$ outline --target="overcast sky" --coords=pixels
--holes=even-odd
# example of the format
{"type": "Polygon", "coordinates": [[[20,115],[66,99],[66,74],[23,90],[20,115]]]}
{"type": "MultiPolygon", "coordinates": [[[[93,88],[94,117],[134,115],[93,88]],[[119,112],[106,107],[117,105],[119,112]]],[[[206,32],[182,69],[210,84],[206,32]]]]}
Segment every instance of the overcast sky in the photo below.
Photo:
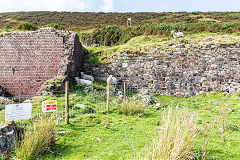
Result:
{"type": "Polygon", "coordinates": [[[160,12],[169,11],[173,12],[182,11],[189,11],[187,12],[196,11],[240,11],[240,0],[0,0],[0,12],[4,12],[27,11],[63,11],[94,12],[160,12]]]}

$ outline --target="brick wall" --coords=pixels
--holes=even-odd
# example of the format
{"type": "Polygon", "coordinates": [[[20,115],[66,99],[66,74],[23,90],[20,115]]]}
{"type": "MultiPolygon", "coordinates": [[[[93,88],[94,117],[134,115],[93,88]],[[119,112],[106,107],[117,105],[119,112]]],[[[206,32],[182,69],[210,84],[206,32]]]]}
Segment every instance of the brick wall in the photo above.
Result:
{"type": "Polygon", "coordinates": [[[76,33],[70,32],[64,32],[56,31],[50,28],[45,28],[39,30],[35,32],[28,32],[14,33],[0,37],[0,84],[8,90],[6,91],[15,96],[33,96],[38,92],[45,81],[53,78],[59,76],[67,75],[67,78],[71,79],[66,69],[70,66],[74,69],[70,71],[72,76],[77,75],[79,70],[81,70],[81,55],[82,57],[81,44],[75,40],[78,40],[76,33]],[[77,57],[74,63],[72,63],[73,57],[77,57]],[[74,44],[76,48],[74,51],[74,44]],[[68,61],[65,60],[67,56],[68,61]]]}

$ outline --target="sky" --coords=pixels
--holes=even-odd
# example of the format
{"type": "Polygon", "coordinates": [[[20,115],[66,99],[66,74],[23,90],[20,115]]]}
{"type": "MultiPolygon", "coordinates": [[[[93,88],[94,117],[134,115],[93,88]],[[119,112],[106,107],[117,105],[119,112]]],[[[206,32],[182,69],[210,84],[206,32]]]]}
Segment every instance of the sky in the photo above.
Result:
{"type": "Polygon", "coordinates": [[[82,12],[175,12],[184,11],[188,12],[199,11],[205,12],[206,11],[240,11],[240,0],[0,0],[0,12],[5,12],[28,11],[59,11],[82,12]]]}

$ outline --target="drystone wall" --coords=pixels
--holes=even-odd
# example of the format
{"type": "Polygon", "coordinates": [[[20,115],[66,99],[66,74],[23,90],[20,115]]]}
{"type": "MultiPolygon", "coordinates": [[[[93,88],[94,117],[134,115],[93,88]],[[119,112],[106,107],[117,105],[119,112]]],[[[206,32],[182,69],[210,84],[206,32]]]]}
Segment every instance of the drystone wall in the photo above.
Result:
{"type": "Polygon", "coordinates": [[[240,90],[240,44],[228,45],[218,45],[212,44],[199,46],[195,45],[186,48],[184,44],[181,44],[172,49],[166,50],[158,49],[151,53],[144,54],[132,53],[118,53],[106,64],[96,65],[92,65],[89,60],[85,64],[84,68],[85,72],[92,74],[96,78],[102,80],[106,80],[106,77],[111,74],[117,76],[121,84],[124,80],[128,86],[138,91],[144,89],[152,93],[158,93],[162,95],[181,96],[195,96],[202,92],[213,92],[221,90],[225,92],[232,93],[240,90]]]}
{"type": "Polygon", "coordinates": [[[18,96],[31,97],[40,92],[47,92],[55,87],[59,87],[67,79],[72,80],[74,76],[79,76],[79,73],[82,69],[82,57],[83,53],[81,44],[76,33],[67,31],[57,31],[51,28],[42,28],[37,31],[31,32],[26,32],[12,33],[8,35],[4,35],[0,36],[0,85],[4,87],[8,93],[14,96],[18,96]]]}

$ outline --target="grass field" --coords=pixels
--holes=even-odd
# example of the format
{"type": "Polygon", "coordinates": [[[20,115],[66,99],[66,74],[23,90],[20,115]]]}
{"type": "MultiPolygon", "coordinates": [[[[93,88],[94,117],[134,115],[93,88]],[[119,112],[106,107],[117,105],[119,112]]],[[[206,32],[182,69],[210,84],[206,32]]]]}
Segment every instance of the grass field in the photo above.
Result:
{"type": "Polygon", "coordinates": [[[105,114],[93,114],[81,115],[71,120],[71,125],[62,125],[60,129],[70,131],[69,133],[59,135],[59,139],[53,149],[54,154],[46,154],[43,159],[134,159],[143,154],[147,146],[152,142],[152,138],[157,134],[159,126],[161,122],[161,112],[167,111],[168,107],[187,107],[191,112],[195,112],[198,114],[199,128],[200,134],[197,139],[194,149],[201,155],[203,142],[203,136],[206,125],[212,124],[216,116],[217,122],[214,130],[207,130],[206,134],[211,136],[209,140],[207,159],[240,159],[239,149],[240,137],[239,128],[240,114],[238,110],[239,108],[239,95],[229,96],[225,96],[221,93],[215,93],[217,94],[203,95],[193,98],[178,98],[161,96],[157,96],[161,101],[163,107],[161,109],[154,107],[147,107],[146,116],[142,118],[134,116],[129,116],[119,115],[116,108],[111,108],[111,113],[105,114]],[[222,109],[223,103],[229,108],[235,109],[233,113],[228,111],[227,122],[227,131],[225,134],[226,142],[222,142],[221,133],[222,109]],[[215,114],[213,110],[215,105],[216,110],[215,114]],[[108,122],[108,127],[103,127],[107,124],[108,122]],[[220,105],[216,104],[219,102],[220,105]]]}
{"type": "MultiPolygon", "coordinates": [[[[89,114],[82,112],[80,108],[75,108],[70,119],[70,124],[66,125],[62,121],[58,130],[67,131],[67,133],[58,133],[58,140],[51,150],[45,152],[40,159],[114,159],[143,159],[145,151],[159,131],[159,126],[162,120],[162,113],[167,112],[169,107],[178,108],[187,108],[191,112],[195,112],[198,116],[198,125],[199,135],[194,146],[194,151],[199,154],[199,159],[201,159],[202,149],[204,137],[210,136],[208,143],[207,159],[240,159],[240,150],[239,146],[240,140],[240,110],[239,104],[240,100],[240,94],[236,93],[233,95],[225,95],[220,92],[208,94],[202,94],[196,97],[188,98],[180,98],[155,95],[161,102],[161,106],[150,105],[146,107],[145,114],[144,116],[126,116],[118,113],[118,108],[121,102],[116,99],[114,100],[118,103],[112,103],[110,110],[108,113],[104,109],[97,110],[99,99],[95,99],[95,103],[91,100],[97,97],[97,95],[93,96],[91,91],[87,94],[83,94],[83,88],[75,88],[75,91],[70,94],[75,97],[74,102],[71,107],[78,103],[84,104],[88,103],[98,112],[89,114]],[[227,125],[225,136],[226,141],[222,143],[222,123],[223,107],[225,107],[227,115],[226,117],[227,125]],[[209,126],[213,126],[214,119],[216,119],[215,129],[209,126]],[[207,125],[209,128],[205,129],[207,125]],[[231,112],[229,108],[233,110],[231,112]]],[[[101,88],[100,90],[104,91],[104,84],[96,84],[95,88],[101,88]]],[[[2,121],[4,117],[4,111],[0,111],[2,121]]],[[[38,105],[34,105],[34,111],[37,111],[39,107],[38,105]]],[[[50,97],[60,100],[61,97],[55,96],[50,97]]],[[[134,97],[133,95],[128,98],[134,97]]]]}

